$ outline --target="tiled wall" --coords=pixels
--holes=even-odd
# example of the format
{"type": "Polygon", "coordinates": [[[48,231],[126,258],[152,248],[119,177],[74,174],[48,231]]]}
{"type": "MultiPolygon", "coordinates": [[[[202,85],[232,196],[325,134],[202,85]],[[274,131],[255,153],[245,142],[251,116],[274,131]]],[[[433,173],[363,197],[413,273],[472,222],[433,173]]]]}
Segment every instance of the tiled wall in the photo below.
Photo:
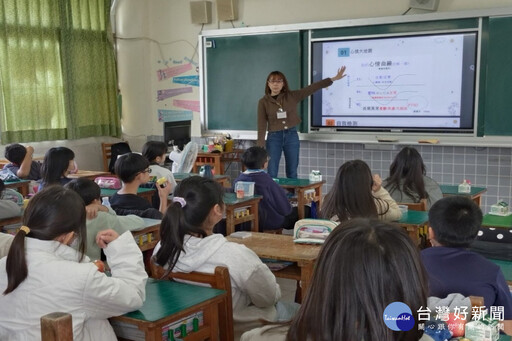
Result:
{"type": "MultiPolygon", "coordinates": [[[[501,198],[511,204],[512,192],[511,188],[512,166],[512,148],[476,147],[463,147],[420,145],[416,147],[421,154],[427,169],[427,175],[441,184],[459,184],[464,179],[469,179],[473,185],[487,188],[487,192],[482,196],[482,209],[484,213],[488,212],[491,205],[501,198]]],[[[299,177],[307,177],[311,170],[320,170],[326,182],[324,188],[325,194],[332,185],[338,167],[346,161],[356,159],[361,159],[367,162],[374,173],[378,173],[384,178],[389,174],[389,165],[402,146],[396,146],[396,150],[379,150],[365,149],[365,145],[361,144],[339,143],[328,143],[301,141],[299,177]]],[[[228,173],[233,179],[239,173],[238,165],[234,164],[229,167],[228,173]]],[[[284,155],[281,160],[279,176],[284,178],[284,155]]]]}

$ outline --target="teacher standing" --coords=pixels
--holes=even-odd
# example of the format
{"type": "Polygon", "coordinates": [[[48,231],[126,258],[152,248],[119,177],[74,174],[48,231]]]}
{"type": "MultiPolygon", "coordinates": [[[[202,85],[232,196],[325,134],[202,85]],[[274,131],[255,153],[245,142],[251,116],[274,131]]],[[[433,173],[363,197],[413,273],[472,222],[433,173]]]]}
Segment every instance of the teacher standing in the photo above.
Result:
{"type": "Polygon", "coordinates": [[[299,154],[300,144],[296,126],[302,121],[297,113],[297,104],[304,99],[318,90],[329,86],[335,81],[344,77],[345,66],[342,66],[338,71],[337,75],[331,78],[324,79],[299,90],[290,91],[287,80],[284,74],[279,71],[273,71],[268,75],[265,86],[265,96],[260,99],[258,105],[258,135],[257,146],[264,146],[265,134],[268,129],[266,149],[270,158],[268,162],[268,173],[271,177],[276,178],[278,174],[281,153],[284,152],[285,158],[286,178],[297,178],[297,171],[299,160],[299,154]]]}

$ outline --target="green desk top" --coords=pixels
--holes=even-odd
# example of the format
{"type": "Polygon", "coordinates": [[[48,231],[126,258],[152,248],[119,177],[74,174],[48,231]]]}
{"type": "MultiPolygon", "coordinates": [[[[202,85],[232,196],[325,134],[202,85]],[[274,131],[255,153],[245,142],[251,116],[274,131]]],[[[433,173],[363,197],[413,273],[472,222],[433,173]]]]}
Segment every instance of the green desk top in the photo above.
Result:
{"type": "Polygon", "coordinates": [[[511,228],[512,228],[512,215],[506,216],[500,216],[488,214],[485,214],[483,218],[482,225],[482,226],[487,227],[511,228]]]}
{"type": "Polygon", "coordinates": [[[440,185],[441,190],[444,196],[445,195],[470,195],[472,196],[483,193],[487,190],[485,187],[481,187],[471,186],[471,192],[469,193],[459,193],[458,190],[458,185],[440,185]]]}
{"type": "Polygon", "coordinates": [[[225,204],[232,205],[239,203],[242,203],[255,198],[262,198],[262,196],[260,195],[256,195],[239,199],[236,197],[236,193],[224,193],[223,198],[225,204]]]}
{"type": "Polygon", "coordinates": [[[486,258],[495,264],[499,266],[503,273],[506,280],[508,281],[512,281],[512,262],[510,261],[500,260],[488,258],[486,258]]]}
{"type": "Polygon", "coordinates": [[[402,224],[420,225],[424,224],[429,221],[428,220],[428,212],[426,211],[420,211],[408,210],[406,214],[402,215],[402,217],[398,222],[402,224]]]}
{"type": "Polygon", "coordinates": [[[4,183],[6,186],[11,184],[22,183],[30,182],[32,180],[28,180],[20,179],[19,180],[9,181],[4,181],[4,183]]]}
{"type": "Polygon", "coordinates": [[[296,187],[307,186],[311,184],[318,183],[324,183],[321,181],[311,181],[308,179],[301,179],[281,178],[273,178],[276,183],[277,183],[281,186],[292,186],[296,187]]]}
{"type": "Polygon", "coordinates": [[[126,314],[123,316],[153,322],[179,312],[195,305],[216,297],[226,292],[225,291],[211,288],[169,281],[170,280],[157,280],[149,278],[146,285],[146,299],[143,306],[138,310],[126,314]]]}
{"type": "MultiPolygon", "coordinates": [[[[106,189],[102,188],[101,191],[101,196],[109,196],[109,197],[115,194],[119,190],[115,189],[106,189]]],[[[137,193],[142,193],[146,192],[155,191],[155,189],[153,188],[140,188],[139,186],[137,193]]]]}
{"type": "MultiPolygon", "coordinates": [[[[173,175],[176,181],[180,181],[186,178],[193,176],[199,176],[199,174],[195,173],[173,173],[173,175]]],[[[227,178],[227,175],[214,175],[213,179],[218,179],[227,178]]]]}

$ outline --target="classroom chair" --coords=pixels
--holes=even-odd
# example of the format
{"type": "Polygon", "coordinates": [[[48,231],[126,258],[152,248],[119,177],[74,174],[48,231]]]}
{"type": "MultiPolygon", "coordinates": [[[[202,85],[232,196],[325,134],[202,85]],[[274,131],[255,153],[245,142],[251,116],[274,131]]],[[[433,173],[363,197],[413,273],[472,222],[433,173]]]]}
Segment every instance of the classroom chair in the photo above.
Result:
{"type": "Polygon", "coordinates": [[[229,271],[227,267],[216,267],[213,275],[211,274],[196,272],[187,273],[173,272],[166,273],[167,271],[163,268],[157,265],[152,262],[150,266],[151,270],[151,277],[158,279],[167,278],[171,280],[178,279],[186,281],[199,283],[208,284],[213,288],[227,291],[226,299],[219,307],[219,331],[221,340],[234,341],[233,317],[232,304],[232,297],[229,271]]]}
{"type": "Polygon", "coordinates": [[[103,167],[104,171],[114,173],[113,168],[114,162],[112,162],[112,158],[116,158],[120,155],[126,153],[131,152],[130,148],[127,142],[121,141],[122,142],[106,143],[101,143],[103,163],[103,167]],[[114,146],[115,150],[112,150],[114,146]]]}
{"type": "Polygon", "coordinates": [[[416,203],[396,203],[399,205],[403,205],[407,206],[409,210],[420,211],[427,211],[427,200],[425,199],[421,199],[420,202],[416,203]]]}
{"type": "Polygon", "coordinates": [[[59,312],[54,312],[41,317],[41,337],[42,341],[73,341],[73,337],[72,318],[71,314],[67,313],[59,312]]]}

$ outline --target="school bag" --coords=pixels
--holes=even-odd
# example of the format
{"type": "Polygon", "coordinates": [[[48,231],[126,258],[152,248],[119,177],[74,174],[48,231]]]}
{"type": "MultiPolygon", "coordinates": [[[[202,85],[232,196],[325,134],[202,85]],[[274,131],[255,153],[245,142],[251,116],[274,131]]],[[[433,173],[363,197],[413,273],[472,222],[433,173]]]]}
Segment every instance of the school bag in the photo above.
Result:
{"type": "Polygon", "coordinates": [[[111,156],[109,166],[109,172],[114,173],[114,166],[118,156],[128,153],[131,153],[131,150],[127,142],[120,142],[116,143],[111,146],[111,156]]]}
{"type": "Polygon", "coordinates": [[[295,243],[318,244],[323,244],[327,237],[338,224],[332,221],[323,219],[315,219],[307,218],[305,219],[301,219],[296,222],[294,226],[293,238],[295,243]]]}

